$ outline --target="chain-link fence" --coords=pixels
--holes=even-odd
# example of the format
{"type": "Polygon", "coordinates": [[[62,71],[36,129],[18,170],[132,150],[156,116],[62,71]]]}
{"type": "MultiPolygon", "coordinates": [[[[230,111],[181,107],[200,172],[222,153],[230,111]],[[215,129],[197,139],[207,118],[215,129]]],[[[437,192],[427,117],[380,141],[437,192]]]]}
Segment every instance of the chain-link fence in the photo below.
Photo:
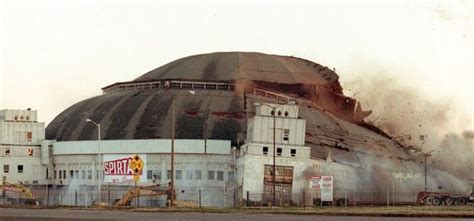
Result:
{"type": "MultiPolygon", "coordinates": [[[[416,205],[418,191],[412,190],[395,190],[391,188],[372,190],[334,190],[332,201],[322,201],[318,190],[304,190],[297,192],[258,192],[244,191],[237,187],[177,188],[174,204],[178,206],[189,207],[216,207],[220,208],[237,207],[264,207],[269,206],[292,207],[305,207],[338,206],[345,207],[367,205],[382,205],[386,206],[407,205],[416,205]]],[[[119,186],[103,185],[99,194],[97,186],[74,186],[32,185],[27,187],[33,194],[34,201],[29,200],[26,193],[18,191],[4,191],[0,196],[0,205],[12,205],[35,204],[46,206],[66,206],[89,207],[97,205],[100,200],[102,205],[115,206],[121,199],[125,206],[136,207],[166,207],[169,203],[169,197],[166,193],[166,187],[158,187],[152,190],[148,189],[137,190],[136,186],[119,186]]]]}

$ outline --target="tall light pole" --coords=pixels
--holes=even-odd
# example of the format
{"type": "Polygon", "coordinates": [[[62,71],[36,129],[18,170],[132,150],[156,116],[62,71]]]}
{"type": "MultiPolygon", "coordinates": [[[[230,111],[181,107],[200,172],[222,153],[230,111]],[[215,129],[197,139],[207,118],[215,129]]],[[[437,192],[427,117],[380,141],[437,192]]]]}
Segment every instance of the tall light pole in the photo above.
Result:
{"type": "MultiPolygon", "coordinates": [[[[175,99],[173,99],[172,102],[171,106],[172,110],[172,120],[171,127],[172,132],[171,151],[171,184],[170,182],[171,188],[171,193],[170,206],[173,206],[174,196],[175,198],[174,185],[174,168],[175,148],[175,128],[176,108],[175,99]]],[[[192,91],[188,91],[189,94],[193,95],[197,92],[190,90],[192,91]]]]}
{"type": "Polygon", "coordinates": [[[98,133],[97,136],[98,146],[97,150],[98,154],[98,168],[99,166],[98,175],[99,180],[98,183],[98,201],[99,201],[98,205],[100,206],[101,200],[101,191],[102,175],[101,160],[101,151],[100,147],[101,135],[100,123],[96,123],[96,122],[90,119],[87,119],[84,121],[93,123],[97,128],[98,133]]]}
{"type": "Polygon", "coordinates": [[[427,182],[427,158],[431,156],[430,152],[431,153],[436,151],[439,152],[439,150],[433,150],[426,153],[422,153],[424,154],[424,181],[425,191],[429,190],[428,189],[427,182]]]}
{"type": "Polygon", "coordinates": [[[276,109],[283,104],[278,104],[274,106],[263,103],[262,104],[258,103],[255,103],[255,105],[261,105],[266,106],[272,109],[271,113],[273,120],[273,163],[272,167],[273,172],[272,177],[272,190],[273,200],[272,205],[276,205],[276,192],[275,188],[276,182],[276,109]]]}

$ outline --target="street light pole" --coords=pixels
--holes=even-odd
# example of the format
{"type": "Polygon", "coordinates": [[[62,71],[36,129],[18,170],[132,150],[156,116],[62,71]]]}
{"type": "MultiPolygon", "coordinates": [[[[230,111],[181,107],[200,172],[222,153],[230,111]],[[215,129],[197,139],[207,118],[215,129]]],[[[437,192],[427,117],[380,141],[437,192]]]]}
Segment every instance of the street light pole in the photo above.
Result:
{"type": "Polygon", "coordinates": [[[96,123],[96,122],[90,119],[87,119],[84,121],[93,123],[97,128],[98,132],[98,139],[97,137],[98,145],[98,150],[97,148],[98,156],[98,178],[99,178],[98,183],[98,204],[100,207],[101,199],[101,191],[102,175],[101,160],[101,150],[100,146],[101,136],[101,128],[100,123],[96,123]]]}
{"type": "Polygon", "coordinates": [[[276,189],[275,190],[276,176],[276,137],[275,139],[276,133],[276,116],[275,118],[276,112],[275,108],[273,108],[273,146],[273,188],[273,201],[272,205],[275,205],[276,203],[276,199],[275,195],[276,189]]]}
{"type": "MultiPolygon", "coordinates": [[[[171,106],[172,110],[172,119],[171,128],[172,131],[171,138],[171,183],[170,181],[171,189],[170,187],[171,193],[170,206],[173,206],[175,194],[174,187],[175,175],[174,171],[175,145],[175,133],[176,109],[176,103],[174,98],[173,97],[171,106]]],[[[187,92],[192,95],[196,94],[196,92],[191,90],[187,92]]]]}
{"type": "Polygon", "coordinates": [[[175,101],[173,98],[172,105],[172,133],[171,152],[171,195],[170,204],[171,208],[173,206],[174,196],[174,166],[175,148],[175,101]]]}
{"type": "Polygon", "coordinates": [[[426,153],[422,153],[424,154],[424,184],[425,188],[424,188],[426,192],[428,190],[427,181],[427,158],[432,155],[429,154],[436,151],[439,152],[439,150],[433,150],[426,153]]]}

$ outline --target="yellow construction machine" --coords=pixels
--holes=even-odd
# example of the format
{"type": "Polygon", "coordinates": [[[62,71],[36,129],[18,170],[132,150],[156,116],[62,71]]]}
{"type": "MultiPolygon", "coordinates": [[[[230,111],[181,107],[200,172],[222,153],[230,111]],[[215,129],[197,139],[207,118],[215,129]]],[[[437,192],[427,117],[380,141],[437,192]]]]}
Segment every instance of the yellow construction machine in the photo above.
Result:
{"type": "Polygon", "coordinates": [[[21,184],[17,184],[5,182],[0,182],[0,191],[4,192],[12,192],[24,194],[22,195],[25,197],[20,199],[24,199],[24,203],[30,205],[37,205],[39,204],[37,200],[35,199],[33,194],[31,190],[23,185],[21,184]]]}
{"type": "Polygon", "coordinates": [[[136,198],[140,196],[166,196],[167,202],[167,206],[170,206],[171,198],[173,196],[173,206],[188,207],[197,207],[197,204],[195,202],[181,201],[176,201],[176,193],[169,188],[169,187],[165,189],[161,189],[159,185],[154,185],[148,186],[143,187],[139,186],[131,189],[124,194],[122,198],[115,203],[114,207],[130,206],[130,203],[136,198]]]}
{"type": "Polygon", "coordinates": [[[149,186],[143,187],[139,186],[131,189],[125,193],[121,199],[114,205],[117,207],[126,206],[130,206],[130,204],[133,200],[135,198],[141,196],[161,196],[159,195],[167,196],[167,199],[171,197],[171,192],[168,190],[163,190],[157,185],[152,185],[154,186],[149,186]]]}

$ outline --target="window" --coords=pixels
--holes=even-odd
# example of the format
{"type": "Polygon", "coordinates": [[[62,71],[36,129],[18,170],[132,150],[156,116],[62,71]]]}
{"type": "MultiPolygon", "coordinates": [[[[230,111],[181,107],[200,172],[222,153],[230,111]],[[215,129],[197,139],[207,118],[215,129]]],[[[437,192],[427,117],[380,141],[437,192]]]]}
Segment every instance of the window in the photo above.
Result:
{"type": "Polygon", "coordinates": [[[58,178],[61,179],[62,179],[62,172],[60,169],[58,172],[58,178]]]}
{"type": "Polygon", "coordinates": [[[153,177],[153,171],[151,170],[147,170],[147,179],[152,179],[153,177]]]}
{"type": "Polygon", "coordinates": [[[171,179],[171,170],[167,170],[167,179],[171,179]]]}
{"type": "Polygon", "coordinates": [[[54,170],[53,177],[53,179],[57,179],[57,172],[58,171],[54,170]]]}
{"type": "Polygon", "coordinates": [[[81,170],[82,178],[82,179],[86,179],[86,171],[85,170],[81,170]]]}
{"type": "Polygon", "coordinates": [[[5,150],[5,156],[9,156],[10,154],[10,147],[6,147],[5,150]]]}
{"type": "Polygon", "coordinates": [[[215,171],[208,171],[208,180],[214,180],[215,178],[215,171]]]}
{"type": "Polygon", "coordinates": [[[27,132],[26,135],[27,141],[32,141],[32,132],[27,132]]]}
{"type": "Polygon", "coordinates": [[[223,181],[224,179],[224,172],[222,171],[217,171],[217,180],[223,181]]]}
{"type": "Polygon", "coordinates": [[[263,147],[263,155],[268,155],[268,147],[263,147]]]}
{"type": "Polygon", "coordinates": [[[282,156],[282,148],[277,148],[277,156],[282,156]]]}
{"type": "Polygon", "coordinates": [[[61,171],[63,172],[63,179],[66,179],[66,170],[61,171]]]}
{"type": "Polygon", "coordinates": [[[91,180],[92,178],[92,170],[88,170],[87,173],[87,179],[91,180]]]}
{"type": "Polygon", "coordinates": [[[72,170],[70,170],[70,179],[74,179],[74,171],[72,170]]]}
{"type": "Polygon", "coordinates": [[[182,179],[182,171],[180,170],[176,170],[176,179],[178,180],[182,179]]]}
{"type": "Polygon", "coordinates": [[[23,173],[23,169],[24,169],[23,165],[18,165],[17,168],[18,173],[23,173]]]}
{"type": "Polygon", "coordinates": [[[202,175],[201,170],[195,170],[195,179],[197,180],[201,180],[202,175]]]}
{"type": "Polygon", "coordinates": [[[228,174],[228,181],[235,181],[235,173],[233,171],[229,171],[228,174]]]}
{"type": "Polygon", "coordinates": [[[193,178],[193,171],[189,170],[187,170],[186,173],[186,179],[188,180],[192,180],[193,178]]]}
{"type": "Polygon", "coordinates": [[[291,149],[290,153],[291,155],[291,157],[295,157],[296,155],[296,149],[291,149]]]}
{"type": "Polygon", "coordinates": [[[50,169],[46,168],[46,179],[49,179],[49,170],[50,169]]]}
{"type": "Polygon", "coordinates": [[[75,179],[79,179],[80,177],[79,171],[77,170],[75,170],[75,179]]]}
{"type": "Polygon", "coordinates": [[[161,180],[161,170],[154,170],[153,175],[153,179],[161,180]]]}
{"type": "Polygon", "coordinates": [[[284,129],[283,138],[284,141],[288,141],[289,139],[289,129],[284,129]]]}
{"type": "Polygon", "coordinates": [[[4,165],[4,173],[9,173],[9,165],[4,165]]]}

